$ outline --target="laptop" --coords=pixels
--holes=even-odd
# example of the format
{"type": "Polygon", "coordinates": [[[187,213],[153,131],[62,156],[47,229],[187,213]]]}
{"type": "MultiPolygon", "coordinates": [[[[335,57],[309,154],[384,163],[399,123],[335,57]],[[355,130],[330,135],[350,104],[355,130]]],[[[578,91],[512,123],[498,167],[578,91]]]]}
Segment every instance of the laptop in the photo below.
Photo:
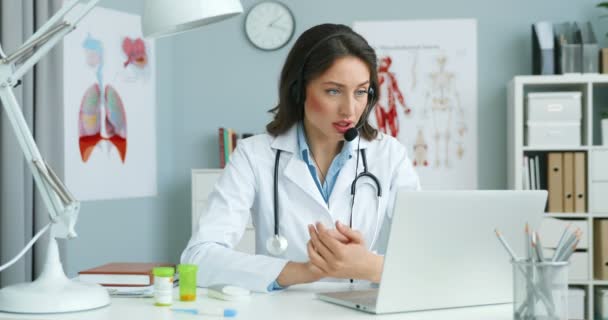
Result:
{"type": "Polygon", "coordinates": [[[513,300],[511,259],[496,237],[495,228],[499,230],[518,256],[522,256],[525,248],[524,226],[527,222],[534,229],[539,227],[546,203],[547,192],[543,190],[508,191],[412,191],[399,190],[396,197],[386,251],[382,277],[379,287],[366,290],[318,293],[317,297],[321,300],[367,312],[378,314],[509,303],[513,300]]]}

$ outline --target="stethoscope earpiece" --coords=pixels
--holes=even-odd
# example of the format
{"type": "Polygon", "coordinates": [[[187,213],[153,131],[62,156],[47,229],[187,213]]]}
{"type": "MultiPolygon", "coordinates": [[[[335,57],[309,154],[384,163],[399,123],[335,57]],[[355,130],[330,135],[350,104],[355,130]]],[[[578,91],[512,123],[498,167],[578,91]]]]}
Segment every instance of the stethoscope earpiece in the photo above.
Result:
{"type": "Polygon", "coordinates": [[[275,256],[278,256],[283,254],[286,250],[288,246],[288,242],[286,238],[280,235],[274,235],[268,239],[266,243],[266,248],[269,253],[275,256]]]}

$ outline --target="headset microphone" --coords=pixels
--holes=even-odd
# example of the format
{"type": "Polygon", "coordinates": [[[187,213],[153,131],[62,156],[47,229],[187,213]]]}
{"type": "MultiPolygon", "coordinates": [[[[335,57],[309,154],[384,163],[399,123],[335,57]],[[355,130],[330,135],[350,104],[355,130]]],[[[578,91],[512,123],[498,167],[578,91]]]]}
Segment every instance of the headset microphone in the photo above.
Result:
{"type": "Polygon", "coordinates": [[[344,136],[345,140],[349,142],[354,140],[358,135],[358,129],[357,129],[353,127],[353,128],[348,129],[344,134],[344,136]]]}

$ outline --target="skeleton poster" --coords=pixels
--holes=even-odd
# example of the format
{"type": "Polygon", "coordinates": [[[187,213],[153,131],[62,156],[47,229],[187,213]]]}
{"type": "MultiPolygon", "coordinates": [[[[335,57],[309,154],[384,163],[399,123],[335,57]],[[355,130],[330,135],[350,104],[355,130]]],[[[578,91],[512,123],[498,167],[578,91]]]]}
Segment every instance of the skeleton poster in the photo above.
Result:
{"type": "Polygon", "coordinates": [[[353,28],[366,38],[378,55],[379,99],[369,120],[381,131],[396,138],[405,145],[413,165],[419,175],[423,189],[477,189],[477,33],[476,20],[460,19],[454,20],[381,21],[355,22],[353,28]]]}
{"type": "Polygon", "coordinates": [[[63,52],[64,92],[64,167],[66,185],[78,200],[91,200],[151,196],[157,193],[156,162],[155,109],[156,105],[154,43],[143,39],[140,24],[140,16],[100,7],[96,7],[79,23],[77,28],[64,38],[63,52]]]}

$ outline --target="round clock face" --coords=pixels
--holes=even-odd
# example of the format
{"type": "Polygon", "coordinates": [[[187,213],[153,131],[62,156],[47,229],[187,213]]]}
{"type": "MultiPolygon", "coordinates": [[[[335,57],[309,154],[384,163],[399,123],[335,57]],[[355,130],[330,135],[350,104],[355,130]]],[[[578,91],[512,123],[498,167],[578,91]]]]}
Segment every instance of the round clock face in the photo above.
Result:
{"type": "Polygon", "coordinates": [[[284,46],[291,38],[294,32],[295,26],[295,21],[291,12],[283,3],[267,1],[258,4],[251,8],[247,15],[245,22],[245,29],[248,39],[257,47],[263,50],[275,50],[284,46]]]}

